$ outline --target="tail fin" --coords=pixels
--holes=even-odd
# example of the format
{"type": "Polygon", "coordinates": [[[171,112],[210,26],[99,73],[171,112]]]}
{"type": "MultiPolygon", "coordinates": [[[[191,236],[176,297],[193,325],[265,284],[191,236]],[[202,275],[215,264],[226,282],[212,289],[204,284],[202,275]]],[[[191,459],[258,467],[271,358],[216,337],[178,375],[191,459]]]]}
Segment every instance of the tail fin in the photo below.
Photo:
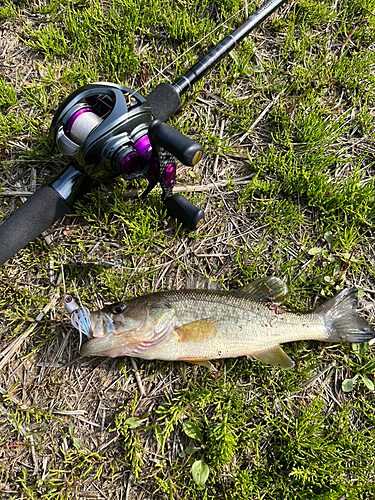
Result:
{"type": "Polygon", "coordinates": [[[362,318],[357,315],[357,288],[350,287],[343,290],[338,294],[327,301],[323,306],[315,311],[324,317],[327,329],[327,341],[346,343],[344,342],[355,343],[365,342],[375,337],[375,330],[362,318]]]}

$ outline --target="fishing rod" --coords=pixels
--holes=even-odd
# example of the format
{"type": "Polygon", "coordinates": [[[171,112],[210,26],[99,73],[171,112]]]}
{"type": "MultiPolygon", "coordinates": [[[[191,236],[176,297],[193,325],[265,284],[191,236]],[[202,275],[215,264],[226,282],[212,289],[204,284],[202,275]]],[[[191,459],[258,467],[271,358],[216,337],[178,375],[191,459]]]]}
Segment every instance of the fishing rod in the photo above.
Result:
{"type": "Polygon", "coordinates": [[[0,226],[0,265],[7,261],[69,211],[77,199],[90,189],[92,181],[106,183],[119,176],[127,180],[147,177],[148,185],[142,197],[146,196],[159,182],[162,190],[162,200],[170,216],[176,218],[191,230],[197,229],[204,220],[204,212],[181,195],[173,193],[176,175],[176,159],[186,166],[195,166],[202,159],[203,148],[199,143],[188,138],[165,122],[181,108],[181,96],[219,62],[255,28],[287,0],[268,0],[238,28],[220,42],[185,74],[172,84],[161,83],[144,98],[141,94],[124,86],[112,83],[101,82],[84,85],[64,100],[55,114],[49,130],[49,137],[62,154],[71,158],[66,168],[55,180],[42,186],[0,226]]]}

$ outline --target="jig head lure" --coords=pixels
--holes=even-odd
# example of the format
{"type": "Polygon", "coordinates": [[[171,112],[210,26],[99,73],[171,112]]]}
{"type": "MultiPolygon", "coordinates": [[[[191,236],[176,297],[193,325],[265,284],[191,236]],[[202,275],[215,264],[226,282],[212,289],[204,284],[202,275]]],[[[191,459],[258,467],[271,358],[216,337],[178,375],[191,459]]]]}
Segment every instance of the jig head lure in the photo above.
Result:
{"type": "Polygon", "coordinates": [[[80,338],[79,347],[79,351],[82,344],[84,334],[90,339],[92,338],[91,329],[91,321],[90,312],[88,308],[83,306],[76,288],[74,282],[73,284],[76,294],[78,298],[78,303],[74,297],[66,292],[65,276],[64,271],[63,264],[61,261],[61,267],[63,284],[64,294],[64,306],[66,311],[70,314],[71,322],[72,326],[78,330],[80,338]]]}
{"type": "Polygon", "coordinates": [[[202,157],[203,147],[164,122],[181,109],[181,96],[221,60],[256,27],[287,0],[268,0],[237,29],[221,41],[183,76],[173,84],[161,83],[145,98],[137,92],[113,83],[93,83],[81,87],[65,100],[58,109],[51,124],[49,136],[63,155],[72,158],[65,170],[52,182],[39,188],[0,228],[0,266],[69,211],[74,202],[90,188],[91,181],[107,182],[120,175],[127,180],[142,177],[147,178],[149,184],[143,195],[147,195],[157,183],[161,184],[163,201],[170,216],[177,218],[191,230],[197,229],[204,219],[204,212],[181,195],[173,193],[176,174],[176,158],[187,166],[194,166],[202,157]]]}

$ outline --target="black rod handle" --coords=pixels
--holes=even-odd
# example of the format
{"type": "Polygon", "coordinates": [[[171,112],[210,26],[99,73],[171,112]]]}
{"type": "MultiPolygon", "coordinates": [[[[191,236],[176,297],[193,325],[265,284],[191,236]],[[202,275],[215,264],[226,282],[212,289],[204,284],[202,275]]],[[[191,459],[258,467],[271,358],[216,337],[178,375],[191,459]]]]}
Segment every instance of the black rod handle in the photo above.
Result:
{"type": "Polygon", "coordinates": [[[0,228],[0,265],[4,264],[7,260],[13,257],[19,250],[23,248],[37,237],[65,214],[70,208],[64,199],[58,194],[56,190],[47,185],[43,185],[22,205],[10,216],[0,228]]]}
{"type": "Polygon", "coordinates": [[[149,128],[149,136],[152,144],[161,146],[163,147],[177,158],[182,164],[189,166],[193,166],[201,160],[203,152],[203,146],[197,142],[190,139],[176,129],[165,123],[154,119],[149,128]]]}
{"type": "Polygon", "coordinates": [[[47,229],[69,211],[75,200],[87,190],[90,184],[88,176],[80,170],[79,166],[73,162],[49,185],[43,185],[0,226],[0,266],[8,260],[47,229]]]}

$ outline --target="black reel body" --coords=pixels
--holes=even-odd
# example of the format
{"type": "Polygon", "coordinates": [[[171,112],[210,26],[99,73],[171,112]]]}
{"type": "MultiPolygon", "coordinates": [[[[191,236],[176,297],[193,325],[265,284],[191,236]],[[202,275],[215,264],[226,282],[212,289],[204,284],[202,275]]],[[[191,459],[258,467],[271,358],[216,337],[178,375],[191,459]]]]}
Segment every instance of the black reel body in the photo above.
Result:
{"type": "Polygon", "coordinates": [[[186,165],[191,166],[196,164],[202,157],[203,148],[200,144],[185,137],[177,130],[163,122],[153,119],[152,108],[146,99],[136,92],[126,87],[111,83],[93,83],[81,87],[65,100],[58,109],[52,122],[49,133],[50,139],[54,141],[61,153],[74,159],[62,174],[49,185],[71,206],[86,188],[89,180],[105,183],[120,175],[126,180],[144,177],[148,178],[149,185],[143,195],[147,195],[159,181],[162,188],[163,201],[170,215],[177,218],[190,229],[196,229],[204,219],[204,212],[186,200],[181,204],[182,195],[173,195],[176,173],[176,164],[173,155],[186,165]],[[166,202],[169,198],[177,199],[176,203],[166,202]]]}
{"type": "MultiPolygon", "coordinates": [[[[147,100],[137,93],[123,86],[111,83],[92,83],[79,88],[62,103],[55,114],[49,132],[49,137],[56,145],[61,153],[71,158],[65,170],[52,182],[39,188],[0,228],[0,266],[69,211],[74,202],[89,189],[92,181],[105,183],[120,175],[126,180],[143,177],[148,179],[148,186],[143,195],[147,195],[159,182],[162,189],[162,198],[169,214],[178,219],[191,230],[197,229],[204,219],[204,212],[179,194],[173,195],[176,173],[175,155],[185,165],[191,166],[201,159],[203,149],[200,144],[185,137],[175,129],[163,122],[153,119],[152,107],[147,100]]],[[[158,103],[156,87],[151,99],[158,103]]]]}
{"type": "Polygon", "coordinates": [[[151,108],[145,99],[140,94],[120,85],[109,83],[94,83],[83,86],[66,99],[56,112],[50,128],[49,136],[56,144],[61,153],[75,159],[89,177],[99,182],[107,182],[121,174],[127,180],[145,175],[148,169],[147,163],[151,156],[151,145],[147,134],[152,119],[151,108]]]}

